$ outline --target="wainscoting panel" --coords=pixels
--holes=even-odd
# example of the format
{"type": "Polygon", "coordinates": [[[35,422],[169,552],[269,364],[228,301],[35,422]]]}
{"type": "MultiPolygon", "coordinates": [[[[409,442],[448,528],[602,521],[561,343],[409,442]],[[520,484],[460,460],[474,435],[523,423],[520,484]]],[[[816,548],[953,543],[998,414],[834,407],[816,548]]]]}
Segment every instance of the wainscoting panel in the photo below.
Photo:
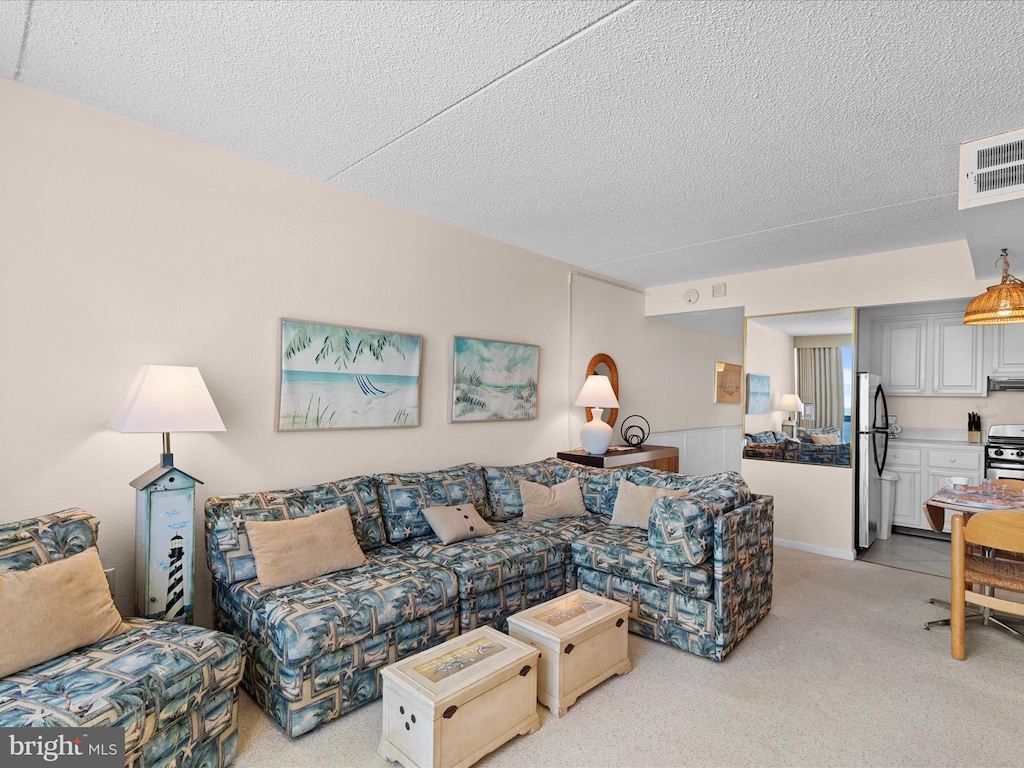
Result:
{"type": "Polygon", "coordinates": [[[679,473],[701,475],[731,470],[739,472],[741,465],[742,441],[742,425],[729,426],[652,433],[647,441],[651,444],[677,447],[679,451],[679,473]]]}

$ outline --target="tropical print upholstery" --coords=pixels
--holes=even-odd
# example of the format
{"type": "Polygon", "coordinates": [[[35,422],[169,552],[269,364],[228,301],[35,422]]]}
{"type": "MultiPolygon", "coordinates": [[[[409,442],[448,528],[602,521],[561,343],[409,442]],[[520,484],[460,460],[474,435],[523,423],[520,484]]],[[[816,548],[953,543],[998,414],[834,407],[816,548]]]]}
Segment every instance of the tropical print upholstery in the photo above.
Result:
{"type": "Polygon", "coordinates": [[[660,497],[652,504],[648,529],[650,553],[660,565],[671,567],[698,565],[707,559],[712,549],[714,513],[713,506],[697,495],[680,498],[660,497]]]}
{"type": "Polygon", "coordinates": [[[422,618],[455,602],[458,596],[458,584],[454,573],[442,567],[410,557],[392,546],[370,551],[367,564],[347,570],[334,572],[285,586],[268,588],[253,580],[233,584],[228,589],[242,626],[255,635],[287,666],[299,666],[371,636],[378,635],[409,621],[422,618]]]}
{"type": "Polygon", "coordinates": [[[712,598],[702,600],[634,579],[584,567],[577,569],[578,587],[630,605],[629,629],[636,633],[720,662],[770,609],[772,596],[772,563],[773,503],[771,496],[755,496],[751,503],[718,516],[715,520],[712,598]]]}
{"type": "Polygon", "coordinates": [[[500,467],[483,467],[487,488],[488,498],[494,520],[501,521],[521,517],[523,513],[523,506],[519,486],[519,480],[526,480],[548,486],[555,484],[554,461],[548,460],[521,465],[500,467]]]}
{"type": "Polygon", "coordinates": [[[388,473],[376,475],[382,513],[389,542],[396,544],[411,538],[432,535],[433,531],[422,513],[423,508],[434,506],[452,506],[460,504],[472,503],[483,519],[490,519],[491,513],[487,498],[487,491],[482,467],[474,464],[465,464],[432,472],[410,473],[388,473]]]}
{"type": "Polygon", "coordinates": [[[383,530],[391,543],[365,552],[371,562],[358,568],[275,589],[260,588],[244,558],[251,555],[239,546],[246,516],[275,506],[310,514],[306,500],[264,499],[260,493],[237,497],[237,515],[224,497],[207,503],[207,529],[218,627],[245,639],[248,660],[242,684],[289,735],[300,735],[381,695],[380,667],[474,628],[488,624],[504,631],[509,615],[562,594],[578,586],[631,604],[630,630],[719,661],[771,607],[772,498],[753,496],[738,472],[689,477],[645,468],[604,471],[552,459],[516,467],[481,467],[471,464],[435,472],[376,475],[383,530]],[[607,525],[623,476],[638,484],[690,490],[690,511],[666,510],[665,530],[654,537],[678,562],[661,562],[651,553],[649,530],[607,525]],[[589,516],[523,523],[518,483],[525,478],[548,485],[578,477],[589,516]],[[490,518],[496,533],[446,545],[435,536],[421,513],[424,506],[470,502],[490,518]]]}
{"type": "Polygon", "coordinates": [[[528,535],[521,525],[496,523],[496,533],[446,545],[434,536],[408,542],[402,547],[417,557],[445,566],[457,574],[460,605],[460,624],[462,632],[488,623],[501,630],[509,614],[530,606],[542,595],[558,595],[564,589],[565,565],[568,546],[564,540],[536,532],[528,535]]]}
{"type": "Polygon", "coordinates": [[[384,545],[386,541],[376,487],[371,477],[359,476],[311,487],[208,498],[205,507],[205,523],[208,563],[215,580],[228,584],[256,578],[255,563],[245,525],[247,521],[277,521],[302,517],[343,506],[349,509],[357,541],[365,553],[384,545]]]}
{"type": "Polygon", "coordinates": [[[841,439],[842,434],[838,427],[831,426],[817,428],[801,427],[797,427],[797,438],[802,440],[805,438],[809,438],[813,435],[823,435],[832,434],[841,439]]]}
{"type": "Polygon", "coordinates": [[[379,667],[453,637],[458,631],[458,587],[455,574],[439,565],[419,559],[390,545],[367,551],[367,563],[357,568],[331,573],[283,587],[265,588],[254,579],[229,585],[215,582],[215,601],[218,627],[246,640],[250,661],[242,684],[290,735],[298,736],[380,695],[379,667]]]}
{"type": "Polygon", "coordinates": [[[571,546],[573,561],[578,568],[622,577],[633,582],[651,584],[668,590],[700,599],[706,599],[712,594],[713,572],[712,563],[708,562],[699,565],[682,567],[664,566],[652,557],[648,544],[648,531],[634,527],[602,525],[597,529],[574,540],[571,546]]]}
{"type": "Polygon", "coordinates": [[[791,438],[783,432],[771,431],[764,431],[756,433],[745,433],[745,439],[748,443],[761,444],[768,444],[781,443],[791,438]]]}
{"type": "Polygon", "coordinates": [[[98,529],[98,520],[87,512],[79,508],[71,508],[56,513],[11,523],[0,524],[0,572],[28,570],[42,564],[49,563],[80,552],[96,544],[98,529]]]}
{"type": "MultiPolygon", "coordinates": [[[[233,636],[190,625],[142,619],[127,619],[128,631],[0,679],[0,727],[47,726],[67,727],[124,726],[127,768],[184,764],[220,768],[234,761],[237,750],[237,688],[243,674],[243,644],[233,636]]],[[[74,509],[0,526],[0,572],[26,569],[71,555],[96,544],[98,521],[82,509],[74,509]]]]}
{"type": "Polygon", "coordinates": [[[739,473],[730,471],[701,476],[683,475],[642,467],[634,467],[626,470],[625,478],[638,485],[643,485],[674,490],[688,490],[690,496],[699,497],[703,502],[710,504],[715,514],[719,515],[749,503],[752,497],[749,487],[739,473]]]}
{"type": "Polygon", "coordinates": [[[578,478],[581,486],[585,507],[590,514],[610,518],[612,514],[619,481],[623,476],[623,470],[609,470],[592,468],[557,459],[553,466],[556,483],[561,483],[573,477],[578,478]]]}
{"type": "Polygon", "coordinates": [[[809,441],[805,442],[790,440],[783,443],[769,444],[749,444],[743,447],[743,458],[836,466],[851,466],[851,448],[850,443],[819,445],[809,441]]]}

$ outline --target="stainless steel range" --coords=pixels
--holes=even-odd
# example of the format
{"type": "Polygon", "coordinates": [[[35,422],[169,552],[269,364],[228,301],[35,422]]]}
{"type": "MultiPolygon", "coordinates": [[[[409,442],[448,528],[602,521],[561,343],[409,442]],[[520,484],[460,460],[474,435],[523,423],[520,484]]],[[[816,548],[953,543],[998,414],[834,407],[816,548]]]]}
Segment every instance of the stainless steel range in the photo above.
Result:
{"type": "Polygon", "coordinates": [[[987,442],[985,448],[985,477],[991,479],[998,479],[1002,478],[1024,480],[1024,425],[994,425],[989,428],[987,442]]]}

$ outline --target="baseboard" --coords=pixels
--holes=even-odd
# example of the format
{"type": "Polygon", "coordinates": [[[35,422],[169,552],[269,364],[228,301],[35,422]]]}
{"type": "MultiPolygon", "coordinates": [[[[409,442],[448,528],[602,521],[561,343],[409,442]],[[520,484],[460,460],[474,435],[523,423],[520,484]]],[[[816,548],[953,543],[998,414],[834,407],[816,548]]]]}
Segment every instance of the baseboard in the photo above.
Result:
{"type": "Polygon", "coordinates": [[[778,538],[774,538],[773,544],[786,548],[794,549],[844,560],[852,561],[856,559],[856,554],[854,550],[843,550],[795,541],[791,541],[778,538]]]}

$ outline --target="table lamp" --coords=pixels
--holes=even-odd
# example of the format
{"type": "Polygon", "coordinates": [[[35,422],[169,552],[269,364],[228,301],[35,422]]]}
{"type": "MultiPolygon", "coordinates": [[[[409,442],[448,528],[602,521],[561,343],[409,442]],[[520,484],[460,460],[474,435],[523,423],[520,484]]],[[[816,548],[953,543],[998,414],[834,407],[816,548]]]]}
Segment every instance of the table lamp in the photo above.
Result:
{"type": "Polygon", "coordinates": [[[592,419],[585,424],[581,430],[580,437],[583,448],[591,455],[604,455],[611,443],[613,432],[611,427],[602,420],[603,408],[619,408],[619,403],[612,388],[609,378],[603,375],[596,374],[588,376],[575,402],[575,406],[592,408],[592,419]]]}
{"type": "Polygon", "coordinates": [[[804,409],[804,404],[797,394],[784,394],[780,399],[778,403],[778,410],[791,412],[791,421],[795,424],[797,420],[797,413],[802,414],[804,409]]]}
{"type": "Polygon", "coordinates": [[[140,616],[191,623],[193,614],[193,583],[195,484],[201,481],[174,467],[169,433],[225,431],[225,427],[197,367],[157,365],[144,365],[137,374],[123,402],[107,426],[123,433],[163,433],[163,447],[160,463],[130,483],[136,490],[136,610],[140,616]]]}

